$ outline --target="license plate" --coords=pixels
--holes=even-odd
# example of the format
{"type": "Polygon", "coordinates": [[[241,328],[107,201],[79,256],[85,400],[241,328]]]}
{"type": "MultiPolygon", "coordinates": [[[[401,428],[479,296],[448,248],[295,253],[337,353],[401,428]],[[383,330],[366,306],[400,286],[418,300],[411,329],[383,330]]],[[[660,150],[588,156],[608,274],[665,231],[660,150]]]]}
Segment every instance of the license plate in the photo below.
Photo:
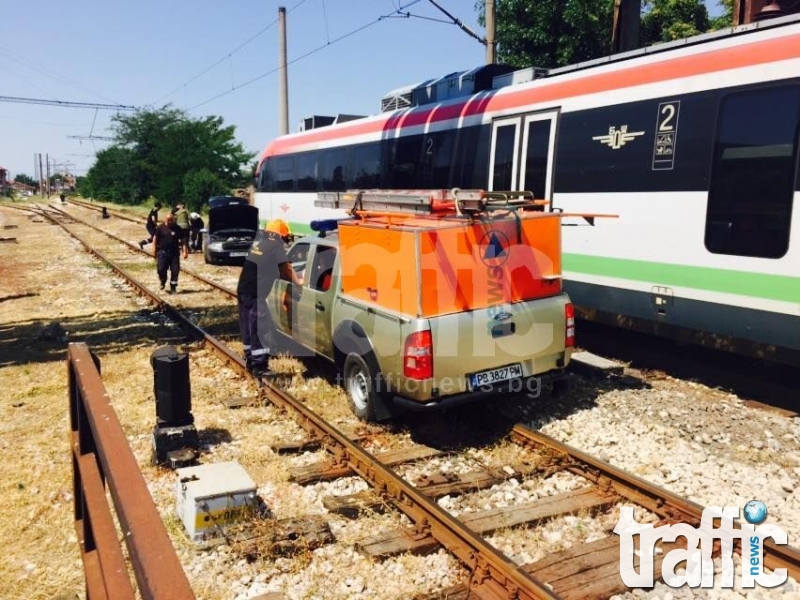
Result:
{"type": "Polygon", "coordinates": [[[518,363],[495,369],[474,373],[469,376],[471,385],[473,389],[486,385],[490,385],[522,377],[522,371],[521,364],[518,363]]]}
{"type": "Polygon", "coordinates": [[[247,252],[232,252],[228,255],[231,257],[243,257],[247,255],[247,252]]]}

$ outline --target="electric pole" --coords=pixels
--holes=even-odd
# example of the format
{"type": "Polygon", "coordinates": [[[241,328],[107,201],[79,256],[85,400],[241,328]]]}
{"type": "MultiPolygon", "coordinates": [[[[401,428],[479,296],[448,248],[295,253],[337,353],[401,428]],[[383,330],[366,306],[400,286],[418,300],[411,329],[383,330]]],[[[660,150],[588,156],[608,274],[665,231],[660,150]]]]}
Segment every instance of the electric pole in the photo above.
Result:
{"type": "Polygon", "coordinates": [[[287,52],[286,33],[286,11],[285,7],[279,7],[278,11],[279,29],[278,39],[279,45],[279,135],[285,135],[289,133],[288,102],[287,52]]]}
{"type": "Polygon", "coordinates": [[[613,18],[612,41],[612,53],[624,52],[629,50],[633,50],[639,47],[639,35],[641,4],[641,0],[615,0],[613,18]]]}
{"type": "Polygon", "coordinates": [[[50,168],[49,153],[45,155],[46,157],[46,180],[47,198],[49,198],[51,194],[50,179],[50,168]]]}
{"type": "Polygon", "coordinates": [[[496,64],[496,12],[495,0],[485,0],[485,14],[486,36],[486,64],[496,64]]]}

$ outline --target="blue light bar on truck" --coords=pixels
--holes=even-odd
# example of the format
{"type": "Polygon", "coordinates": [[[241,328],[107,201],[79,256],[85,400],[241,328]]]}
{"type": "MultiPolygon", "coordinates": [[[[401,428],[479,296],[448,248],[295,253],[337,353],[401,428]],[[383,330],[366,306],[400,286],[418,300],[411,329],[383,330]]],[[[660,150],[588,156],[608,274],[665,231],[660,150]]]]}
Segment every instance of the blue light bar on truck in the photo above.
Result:
{"type": "Polygon", "coordinates": [[[323,235],[329,232],[336,231],[338,228],[339,221],[344,219],[324,219],[320,220],[314,220],[310,222],[310,226],[311,230],[319,233],[323,235]]]}

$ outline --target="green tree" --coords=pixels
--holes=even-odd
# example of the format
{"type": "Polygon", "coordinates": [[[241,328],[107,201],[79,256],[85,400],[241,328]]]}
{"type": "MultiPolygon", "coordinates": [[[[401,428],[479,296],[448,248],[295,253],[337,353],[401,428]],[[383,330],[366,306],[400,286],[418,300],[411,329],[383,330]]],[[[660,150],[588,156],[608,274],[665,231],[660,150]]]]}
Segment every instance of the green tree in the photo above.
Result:
{"type": "MultiPolygon", "coordinates": [[[[520,67],[534,66],[554,68],[610,55],[613,20],[614,0],[555,0],[547,3],[537,0],[496,0],[496,33],[498,62],[520,67]]],[[[640,46],[682,38],[707,31],[713,27],[724,27],[730,24],[733,0],[718,0],[727,12],[712,23],[702,0],[643,0],[640,33],[640,46]]],[[[481,24],[485,24],[483,0],[477,0],[475,5],[481,24]]]]}
{"type": "Polygon", "coordinates": [[[35,180],[31,177],[25,174],[17,174],[14,179],[20,183],[38,188],[39,182],[35,180]]]}
{"type": "Polygon", "coordinates": [[[711,23],[710,30],[716,30],[733,26],[733,20],[734,0],[718,0],[717,5],[722,7],[723,11],[722,14],[711,19],[711,23]]]}
{"type": "Polygon", "coordinates": [[[79,193],[84,196],[104,199],[123,204],[136,204],[142,199],[142,192],[139,186],[141,179],[133,150],[115,145],[98,152],[95,162],[78,186],[79,193]]]}
{"type": "Polygon", "coordinates": [[[660,42],[665,42],[688,37],[708,31],[711,25],[708,12],[702,0],[644,0],[640,32],[640,45],[645,46],[660,42]]]}
{"type": "MultiPolygon", "coordinates": [[[[610,50],[614,0],[556,0],[548,3],[535,0],[496,0],[496,24],[497,54],[499,62],[519,67],[533,66],[551,68],[575,63],[607,55],[610,50]]],[[[478,0],[475,6],[479,13],[479,21],[484,24],[484,1],[478,0]]]]}
{"type": "Polygon", "coordinates": [[[194,171],[206,171],[229,188],[240,180],[242,166],[252,159],[254,155],[245,151],[235,139],[235,126],[225,126],[221,117],[211,116],[194,120],[182,111],[166,107],[156,111],[140,111],[132,115],[118,115],[115,119],[115,129],[119,145],[132,150],[139,179],[140,199],[153,195],[163,202],[173,203],[182,198],[190,202],[195,199],[183,197],[186,175],[194,171]]]}
{"type": "Polygon", "coordinates": [[[230,193],[231,186],[209,170],[204,168],[190,171],[184,176],[182,197],[187,201],[187,207],[191,210],[200,210],[203,205],[207,204],[210,197],[217,195],[226,195],[230,193]]]}

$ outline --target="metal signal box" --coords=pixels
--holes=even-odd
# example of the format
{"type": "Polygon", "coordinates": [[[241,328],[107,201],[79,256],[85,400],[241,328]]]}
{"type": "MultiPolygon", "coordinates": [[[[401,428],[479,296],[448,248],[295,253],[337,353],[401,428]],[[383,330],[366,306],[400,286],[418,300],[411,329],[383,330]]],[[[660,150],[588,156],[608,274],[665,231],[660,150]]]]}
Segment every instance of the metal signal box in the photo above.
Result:
{"type": "Polygon", "coordinates": [[[177,469],[176,496],[178,514],[183,523],[190,538],[195,542],[199,542],[220,536],[225,527],[240,521],[257,508],[258,502],[255,484],[243,467],[236,462],[224,462],[177,469]]]}

